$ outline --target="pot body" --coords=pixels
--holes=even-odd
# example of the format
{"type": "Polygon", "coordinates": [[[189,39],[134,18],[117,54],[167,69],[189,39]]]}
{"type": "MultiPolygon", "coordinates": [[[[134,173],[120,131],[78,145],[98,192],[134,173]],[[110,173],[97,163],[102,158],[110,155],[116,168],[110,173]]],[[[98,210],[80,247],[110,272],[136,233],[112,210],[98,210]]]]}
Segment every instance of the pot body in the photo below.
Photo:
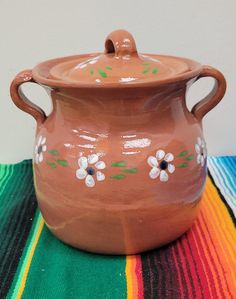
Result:
{"type": "Polygon", "coordinates": [[[59,239],[73,246],[87,251],[110,254],[133,254],[152,249],[172,241],[188,230],[197,215],[207,173],[206,162],[206,149],[201,124],[187,108],[185,102],[187,82],[177,85],[173,84],[156,88],[103,90],[64,89],[50,90],[54,109],[44,122],[39,125],[37,130],[33,165],[35,186],[39,207],[48,227],[59,239]]]}

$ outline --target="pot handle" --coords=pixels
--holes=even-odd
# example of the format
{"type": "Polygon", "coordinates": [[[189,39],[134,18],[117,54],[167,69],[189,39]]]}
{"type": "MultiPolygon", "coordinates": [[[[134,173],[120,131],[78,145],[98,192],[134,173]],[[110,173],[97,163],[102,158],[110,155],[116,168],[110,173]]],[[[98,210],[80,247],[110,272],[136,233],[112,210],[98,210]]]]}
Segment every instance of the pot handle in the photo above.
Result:
{"type": "Polygon", "coordinates": [[[191,111],[195,117],[198,121],[201,121],[203,117],[219,103],[223,97],[225,93],[226,89],[226,82],[225,78],[221,72],[209,66],[203,66],[203,68],[200,74],[197,78],[196,80],[199,80],[200,78],[207,77],[212,77],[215,79],[215,83],[213,88],[211,92],[204,98],[199,102],[195,104],[191,111]]]}
{"type": "Polygon", "coordinates": [[[18,74],[12,82],[10,87],[10,91],[11,97],[15,105],[20,109],[28,113],[34,117],[38,125],[41,125],[46,119],[47,118],[45,112],[39,107],[30,101],[28,99],[23,93],[21,89],[21,85],[25,83],[31,82],[36,83],[33,78],[32,74],[32,70],[24,70],[18,74]]]}

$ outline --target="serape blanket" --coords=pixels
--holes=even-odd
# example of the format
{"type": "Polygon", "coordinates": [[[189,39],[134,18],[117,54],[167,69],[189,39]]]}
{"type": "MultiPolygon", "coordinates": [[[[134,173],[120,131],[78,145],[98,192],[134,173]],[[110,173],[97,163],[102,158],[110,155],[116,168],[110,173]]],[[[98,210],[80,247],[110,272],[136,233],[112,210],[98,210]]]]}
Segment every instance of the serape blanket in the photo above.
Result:
{"type": "Polygon", "coordinates": [[[31,160],[26,160],[20,163],[12,165],[0,165],[0,298],[58,299],[62,298],[69,299],[84,299],[148,298],[188,298],[236,298],[236,157],[208,157],[208,177],[199,215],[191,229],[177,240],[159,249],[138,255],[126,256],[108,256],[92,254],[77,250],[62,243],[49,232],[37,207],[33,183],[31,160]]]}

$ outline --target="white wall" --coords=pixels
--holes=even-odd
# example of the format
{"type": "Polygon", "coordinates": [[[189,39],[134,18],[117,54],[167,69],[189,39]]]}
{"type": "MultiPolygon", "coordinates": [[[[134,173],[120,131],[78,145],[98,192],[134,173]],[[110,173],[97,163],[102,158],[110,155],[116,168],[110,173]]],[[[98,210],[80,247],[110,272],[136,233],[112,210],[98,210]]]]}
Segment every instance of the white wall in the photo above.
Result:
{"type": "MultiPolygon", "coordinates": [[[[236,110],[236,24],[235,20],[236,10],[236,0],[230,0],[172,0],[160,1],[154,0],[140,1],[122,0],[116,1],[108,0],[92,1],[70,0],[66,1],[50,0],[20,0],[0,0],[0,114],[0,163],[16,162],[31,157],[35,126],[33,118],[16,108],[10,100],[9,91],[9,85],[15,74],[24,69],[31,68],[37,63],[46,59],[60,56],[99,51],[103,51],[103,42],[107,34],[115,29],[122,28],[129,30],[135,37],[139,51],[184,56],[197,60],[204,64],[208,64],[220,69],[225,74],[228,84],[227,93],[223,101],[205,118],[204,127],[209,154],[216,155],[236,154],[236,122],[235,118],[236,110]]],[[[40,87],[34,86],[25,87],[28,97],[46,110],[50,110],[50,100],[40,87]]],[[[192,88],[188,96],[190,105],[200,99],[212,86],[211,80],[205,79],[192,88]]]]}

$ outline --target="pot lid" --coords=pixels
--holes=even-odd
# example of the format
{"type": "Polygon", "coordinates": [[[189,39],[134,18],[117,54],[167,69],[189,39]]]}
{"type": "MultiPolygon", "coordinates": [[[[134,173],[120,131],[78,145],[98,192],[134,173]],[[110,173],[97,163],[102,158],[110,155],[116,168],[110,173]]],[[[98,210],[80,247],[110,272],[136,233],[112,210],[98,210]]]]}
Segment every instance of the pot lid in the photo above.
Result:
{"type": "Polygon", "coordinates": [[[168,81],[172,79],[176,79],[182,75],[187,74],[201,65],[191,60],[172,56],[142,54],[137,52],[135,40],[131,34],[124,30],[116,30],[109,34],[105,41],[105,49],[104,53],[81,55],[56,59],[47,61],[36,66],[33,73],[38,81],[46,84],[51,82],[54,85],[60,84],[75,86],[105,86],[141,84],[168,81]]]}

